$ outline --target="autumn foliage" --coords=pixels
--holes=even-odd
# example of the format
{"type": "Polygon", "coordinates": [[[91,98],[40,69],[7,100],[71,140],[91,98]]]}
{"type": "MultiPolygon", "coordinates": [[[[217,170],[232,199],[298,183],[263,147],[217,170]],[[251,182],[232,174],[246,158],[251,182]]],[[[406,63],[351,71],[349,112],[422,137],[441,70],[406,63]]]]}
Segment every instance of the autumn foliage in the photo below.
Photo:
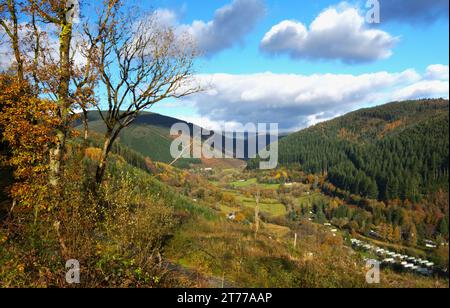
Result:
{"type": "Polygon", "coordinates": [[[45,206],[45,197],[47,188],[48,152],[54,141],[53,127],[59,123],[56,116],[55,104],[35,97],[31,87],[27,82],[18,82],[13,78],[7,75],[0,75],[0,99],[1,109],[0,118],[2,138],[9,146],[10,153],[0,161],[13,169],[16,181],[11,190],[11,197],[26,206],[45,206]]]}

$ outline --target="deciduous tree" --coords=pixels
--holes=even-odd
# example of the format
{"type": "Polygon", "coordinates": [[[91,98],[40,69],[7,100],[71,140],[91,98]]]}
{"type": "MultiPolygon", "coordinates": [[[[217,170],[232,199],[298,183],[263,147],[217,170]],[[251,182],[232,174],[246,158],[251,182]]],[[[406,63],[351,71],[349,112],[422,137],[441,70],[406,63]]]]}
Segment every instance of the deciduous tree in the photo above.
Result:
{"type": "Polygon", "coordinates": [[[193,66],[196,55],[195,47],[187,37],[178,35],[170,28],[161,25],[155,14],[150,14],[137,19],[130,15],[124,17],[120,9],[120,3],[116,3],[115,12],[103,26],[102,22],[104,13],[100,14],[99,20],[96,27],[85,29],[88,37],[100,39],[90,41],[98,51],[100,56],[98,68],[103,89],[106,94],[107,112],[102,111],[100,106],[96,106],[106,127],[101,157],[96,174],[96,183],[101,184],[105,172],[107,159],[113,144],[122,130],[134,122],[141,112],[157,103],[170,98],[180,98],[198,92],[199,88],[192,84],[193,66]]]}

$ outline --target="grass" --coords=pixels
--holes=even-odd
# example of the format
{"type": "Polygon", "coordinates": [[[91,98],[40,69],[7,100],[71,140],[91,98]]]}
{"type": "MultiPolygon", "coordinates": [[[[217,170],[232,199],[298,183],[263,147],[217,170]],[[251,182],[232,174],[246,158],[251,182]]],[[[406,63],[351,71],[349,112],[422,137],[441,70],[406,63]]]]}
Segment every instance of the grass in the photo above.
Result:
{"type": "MultiPolygon", "coordinates": [[[[265,213],[275,217],[285,216],[287,213],[286,209],[284,205],[280,203],[267,203],[263,201],[259,203],[261,213],[265,213]]],[[[256,207],[256,203],[254,200],[252,201],[246,199],[246,200],[243,201],[243,205],[246,207],[253,209],[256,207]]]]}
{"type": "Polygon", "coordinates": [[[221,212],[225,214],[229,214],[235,212],[239,210],[239,208],[230,207],[225,205],[221,205],[220,208],[221,212]]]}
{"type": "Polygon", "coordinates": [[[250,186],[258,184],[256,178],[255,178],[244,181],[235,181],[230,184],[236,188],[243,188],[250,187],[250,186]]]}
{"type": "MultiPolygon", "coordinates": [[[[275,217],[285,216],[287,213],[286,207],[277,200],[275,199],[261,199],[260,202],[260,211],[270,216],[275,217]]],[[[246,197],[239,193],[241,192],[235,190],[233,191],[228,190],[227,192],[233,194],[236,198],[239,203],[241,203],[244,207],[254,209],[256,206],[256,199],[246,197]]]]}
{"type": "Polygon", "coordinates": [[[274,224],[269,223],[265,223],[264,226],[264,230],[266,230],[270,233],[277,236],[279,238],[283,238],[287,236],[291,231],[288,227],[281,226],[274,224]]]}
{"type": "Polygon", "coordinates": [[[305,195],[298,198],[297,197],[298,205],[311,205],[316,202],[320,200],[323,200],[328,199],[330,198],[318,192],[314,192],[309,195],[305,194],[305,195]]]}
{"type": "Polygon", "coordinates": [[[247,188],[253,186],[257,186],[262,189],[278,189],[280,186],[280,184],[270,184],[258,183],[257,179],[255,178],[250,179],[245,181],[236,181],[231,183],[231,185],[238,189],[239,188],[247,188]]]}

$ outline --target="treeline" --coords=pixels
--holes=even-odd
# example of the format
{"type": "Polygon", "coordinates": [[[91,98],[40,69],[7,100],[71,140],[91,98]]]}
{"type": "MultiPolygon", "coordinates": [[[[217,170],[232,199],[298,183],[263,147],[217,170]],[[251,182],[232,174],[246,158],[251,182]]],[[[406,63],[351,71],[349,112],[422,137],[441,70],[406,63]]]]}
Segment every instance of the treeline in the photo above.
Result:
{"type": "MultiPolygon", "coordinates": [[[[426,239],[435,239],[439,243],[447,241],[449,233],[448,224],[448,195],[441,191],[429,196],[428,200],[420,204],[415,204],[398,200],[387,204],[383,202],[361,199],[358,204],[349,205],[337,198],[316,198],[309,202],[302,202],[298,206],[292,207],[287,217],[295,222],[306,218],[310,218],[320,224],[330,222],[335,226],[353,233],[358,233],[377,238],[393,243],[404,244],[409,246],[424,245],[426,239]]],[[[332,184],[326,184],[325,186],[332,186],[332,184]]],[[[324,187],[325,191],[330,187],[324,187]]]]}
{"type": "MultiPolygon", "coordinates": [[[[151,173],[147,163],[147,158],[142,154],[127,147],[123,145],[119,142],[112,144],[111,153],[121,156],[128,164],[132,166],[151,173]]],[[[101,148],[103,142],[101,137],[94,134],[85,142],[87,142],[84,146],[94,148],[101,148]]]]}
{"type": "Polygon", "coordinates": [[[449,129],[448,102],[441,99],[390,104],[370,110],[363,110],[290,136],[280,142],[280,163],[285,165],[290,164],[299,164],[304,172],[327,175],[327,180],[339,188],[371,199],[388,200],[396,199],[418,201],[424,195],[442,188],[448,190],[449,129]]]}

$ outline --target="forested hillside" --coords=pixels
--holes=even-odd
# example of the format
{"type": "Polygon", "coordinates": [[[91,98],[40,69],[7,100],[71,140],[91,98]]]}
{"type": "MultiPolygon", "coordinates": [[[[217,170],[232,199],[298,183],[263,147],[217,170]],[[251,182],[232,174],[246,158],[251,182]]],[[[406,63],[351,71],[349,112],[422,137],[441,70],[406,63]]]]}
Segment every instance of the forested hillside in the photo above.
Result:
{"type": "Polygon", "coordinates": [[[351,193],[375,199],[386,200],[398,199],[416,201],[424,195],[441,188],[448,190],[449,151],[449,101],[442,100],[428,100],[397,102],[373,108],[360,110],[291,135],[280,141],[280,163],[284,165],[299,164],[305,172],[326,174],[328,180],[336,186],[351,193]]]}
{"type": "MultiPolygon", "coordinates": [[[[183,121],[174,118],[168,117],[153,113],[143,112],[132,125],[123,130],[119,136],[119,143],[138,153],[144,157],[147,157],[155,161],[169,163],[174,160],[170,153],[170,146],[173,140],[173,136],[170,136],[170,129],[175,123],[179,123],[183,121]]],[[[94,111],[88,113],[89,123],[89,129],[95,133],[105,133],[105,125],[98,112],[94,111]]],[[[200,163],[196,160],[182,159],[176,163],[179,167],[184,166],[190,163],[200,163]]],[[[82,129],[82,124],[80,119],[75,125],[78,129],[82,129]]],[[[193,124],[184,122],[188,125],[192,131],[193,124]]]]}

